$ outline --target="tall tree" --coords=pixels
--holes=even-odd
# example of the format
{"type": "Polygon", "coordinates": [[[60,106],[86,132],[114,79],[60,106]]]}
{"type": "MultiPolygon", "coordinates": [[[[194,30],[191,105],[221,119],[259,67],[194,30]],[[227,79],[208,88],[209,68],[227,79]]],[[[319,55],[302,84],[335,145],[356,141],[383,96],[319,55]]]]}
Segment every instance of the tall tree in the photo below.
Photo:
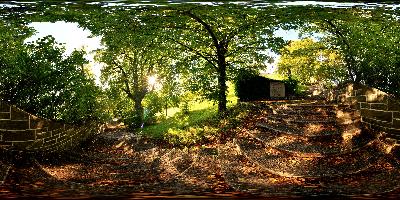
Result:
{"type": "Polygon", "coordinates": [[[350,80],[376,87],[393,94],[400,95],[399,69],[400,55],[400,48],[398,44],[400,43],[400,23],[399,18],[394,11],[383,9],[376,9],[372,11],[368,10],[352,9],[352,11],[347,13],[348,18],[327,18],[320,20],[318,28],[328,33],[325,41],[331,48],[336,49],[343,55],[347,68],[350,80]]]}
{"type": "Polygon", "coordinates": [[[94,19],[86,25],[92,27],[95,34],[102,35],[105,48],[98,51],[97,60],[105,64],[102,73],[103,81],[111,87],[117,88],[125,94],[127,98],[133,102],[133,118],[129,122],[132,127],[140,127],[144,122],[144,112],[143,101],[146,96],[153,88],[149,80],[150,77],[159,76],[162,70],[167,69],[166,65],[170,65],[170,59],[166,55],[167,51],[162,47],[162,42],[157,40],[156,33],[152,25],[143,21],[143,16],[145,12],[141,12],[133,10],[121,10],[100,19],[94,19]]]}
{"type": "Polygon", "coordinates": [[[318,83],[322,85],[330,85],[341,82],[345,79],[345,74],[346,72],[343,59],[340,53],[329,49],[322,42],[318,42],[311,38],[307,38],[305,39],[292,41],[280,51],[281,56],[278,62],[278,71],[279,73],[290,77],[291,76],[303,84],[313,84],[318,83]]]}
{"type": "Polygon", "coordinates": [[[202,79],[196,79],[203,90],[207,91],[206,97],[217,101],[219,113],[224,113],[226,110],[226,98],[227,86],[225,82],[235,77],[234,72],[238,72],[240,68],[245,68],[249,70],[258,70],[264,67],[265,62],[271,59],[262,52],[275,44],[272,39],[274,28],[277,24],[277,18],[272,14],[265,11],[238,5],[228,4],[214,6],[177,6],[164,9],[160,20],[163,24],[164,37],[169,41],[171,41],[180,47],[179,51],[183,51],[187,57],[189,74],[194,75],[200,74],[202,79]]]}
{"type": "Polygon", "coordinates": [[[69,122],[80,122],[95,117],[96,99],[98,88],[94,85],[94,80],[87,75],[84,66],[87,62],[84,58],[84,52],[80,51],[75,51],[70,55],[64,57],[65,49],[50,36],[39,39],[33,43],[25,44],[23,42],[25,38],[29,36],[31,32],[26,32],[26,26],[21,26],[21,28],[17,28],[11,23],[0,25],[2,33],[0,48],[2,52],[0,56],[0,99],[7,102],[14,104],[30,112],[49,119],[62,120],[69,122]]]}

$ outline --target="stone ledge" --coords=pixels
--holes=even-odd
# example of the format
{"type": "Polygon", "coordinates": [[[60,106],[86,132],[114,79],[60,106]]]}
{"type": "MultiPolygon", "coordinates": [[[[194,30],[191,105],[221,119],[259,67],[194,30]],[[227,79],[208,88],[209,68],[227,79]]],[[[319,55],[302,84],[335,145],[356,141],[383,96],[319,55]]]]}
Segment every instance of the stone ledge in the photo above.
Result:
{"type": "Polygon", "coordinates": [[[4,112],[1,112],[0,115],[0,120],[10,120],[11,118],[9,111],[8,113],[4,112]]]}
{"type": "Polygon", "coordinates": [[[35,140],[36,135],[35,131],[29,131],[26,130],[22,131],[2,131],[0,132],[2,136],[2,140],[5,141],[11,141],[9,142],[18,141],[24,141],[35,140]]]}
{"type": "Polygon", "coordinates": [[[392,122],[393,117],[393,113],[390,111],[377,110],[365,109],[360,109],[362,118],[366,117],[369,118],[377,119],[381,121],[392,122]]]}
{"type": "Polygon", "coordinates": [[[1,122],[0,120],[0,129],[13,130],[24,130],[29,129],[29,122],[28,120],[20,121],[13,121],[15,120],[6,121],[2,120],[1,122]]]}
{"type": "Polygon", "coordinates": [[[12,106],[11,107],[11,119],[14,120],[29,120],[30,114],[29,114],[26,112],[16,107],[12,106]]]}
{"type": "Polygon", "coordinates": [[[383,103],[369,103],[370,109],[377,110],[389,110],[386,108],[388,108],[387,104],[383,103]]]}
{"type": "Polygon", "coordinates": [[[0,102],[0,112],[10,112],[10,106],[7,104],[3,102],[0,102]]]}
{"type": "Polygon", "coordinates": [[[32,141],[13,141],[12,144],[13,148],[20,149],[24,149],[28,146],[32,145],[34,142],[34,140],[30,140],[32,141]]]}
{"type": "Polygon", "coordinates": [[[393,128],[398,129],[400,129],[400,119],[396,118],[393,118],[393,122],[392,125],[393,123],[393,128]]]}

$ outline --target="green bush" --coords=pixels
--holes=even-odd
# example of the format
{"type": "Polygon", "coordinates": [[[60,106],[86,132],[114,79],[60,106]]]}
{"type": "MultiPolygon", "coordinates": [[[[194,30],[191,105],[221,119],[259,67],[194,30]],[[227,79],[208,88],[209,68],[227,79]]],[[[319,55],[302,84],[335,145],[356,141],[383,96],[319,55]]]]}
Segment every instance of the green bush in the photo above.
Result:
{"type": "Polygon", "coordinates": [[[159,112],[161,112],[163,108],[163,100],[159,95],[159,94],[155,92],[151,92],[146,95],[146,96],[143,103],[144,107],[144,118],[143,120],[145,124],[152,124],[156,122],[157,120],[156,114],[159,112]]]}
{"type": "Polygon", "coordinates": [[[285,80],[284,81],[286,88],[285,87],[286,91],[286,96],[293,96],[297,95],[299,91],[298,89],[299,81],[289,76],[289,78],[285,80]]]}
{"type": "Polygon", "coordinates": [[[101,93],[101,89],[95,84],[94,78],[90,76],[85,66],[88,62],[85,58],[85,52],[75,50],[69,56],[64,56],[65,49],[50,36],[46,36],[33,43],[19,44],[18,48],[10,48],[9,45],[0,46],[0,51],[3,52],[0,56],[1,65],[0,70],[0,98],[1,100],[17,106],[31,113],[44,118],[72,123],[81,123],[85,121],[95,120],[103,118],[98,110],[102,107],[98,101],[98,97],[101,93]]]}

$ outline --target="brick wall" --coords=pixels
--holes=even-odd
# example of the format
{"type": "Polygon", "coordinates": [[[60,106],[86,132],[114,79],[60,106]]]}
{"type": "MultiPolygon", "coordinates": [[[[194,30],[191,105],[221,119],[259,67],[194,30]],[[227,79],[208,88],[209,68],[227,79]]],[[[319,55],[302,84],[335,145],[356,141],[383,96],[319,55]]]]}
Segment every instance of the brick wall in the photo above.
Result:
{"type": "Polygon", "coordinates": [[[0,149],[8,149],[38,152],[44,152],[49,153],[72,147],[92,134],[98,133],[101,129],[97,124],[88,124],[81,126],[76,126],[59,123],[37,117],[18,108],[0,101],[0,149]]]}
{"type": "Polygon", "coordinates": [[[362,122],[366,124],[375,130],[382,131],[386,133],[388,138],[392,138],[397,140],[398,144],[400,140],[400,100],[393,97],[384,92],[377,89],[368,87],[360,84],[349,83],[342,87],[337,90],[337,100],[342,104],[350,105],[354,109],[358,111],[361,116],[362,122]]]}

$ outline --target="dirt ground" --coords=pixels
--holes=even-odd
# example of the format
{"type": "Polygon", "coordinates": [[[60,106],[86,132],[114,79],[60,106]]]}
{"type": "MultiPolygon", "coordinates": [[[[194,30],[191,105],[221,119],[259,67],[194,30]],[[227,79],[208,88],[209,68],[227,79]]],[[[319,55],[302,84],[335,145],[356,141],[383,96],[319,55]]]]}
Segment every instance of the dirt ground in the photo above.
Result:
{"type": "Polygon", "coordinates": [[[105,132],[97,137],[94,141],[82,148],[60,155],[41,157],[34,159],[25,159],[11,168],[4,184],[0,186],[0,198],[77,198],[77,199],[110,197],[129,198],[200,198],[254,197],[254,195],[238,192],[225,183],[217,158],[218,145],[201,146],[186,148],[169,147],[162,144],[157,144],[137,137],[131,133],[123,130],[105,132]]]}

